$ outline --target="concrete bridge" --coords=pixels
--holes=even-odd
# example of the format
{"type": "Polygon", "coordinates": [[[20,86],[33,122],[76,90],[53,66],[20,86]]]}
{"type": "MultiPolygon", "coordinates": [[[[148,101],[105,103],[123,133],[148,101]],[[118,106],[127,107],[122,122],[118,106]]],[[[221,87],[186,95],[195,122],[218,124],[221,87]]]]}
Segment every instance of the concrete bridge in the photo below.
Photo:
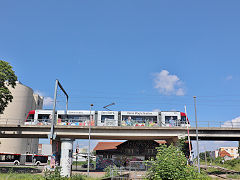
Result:
{"type": "MultiPolygon", "coordinates": [[[[187,136],[187,128],[183,127],[104,127],[95,126],[91,128],[91,139],[121,140],[156,140],[163,139],[167,140],[174,139],[187,136]]],[[[50,125],[44,125],[40,126],[34,125],[12,125],[9,124],[5,125],[0,125],[0,138],[48,138],[51,129],[50,125]]],[[[234,141],[240,141],[240,128],[212,127],[198,127],[199,139],[204,140],[211,140],[234,141]]],[[[71,126],[56,125],[54,131],[57,138],[83,139],[88,139],[88,134],[89,127],[71,126]]],[[[188,129],[192,140],[196,139],[196,128],[192,127],[188,129]]]]}
{"type": "MultiPolygon", "coordinates": [[[[166,140],[168,144],[175,143],[179,138],[187,136],[187,128],[183,127],[103,127],[103,126],[91,127],[91,139],[122,140],[166,140]]],[[[73,126],[69,126],[55,125],[54,132],[56,136],[56,139],[52,141],[52,152],[54,157],[59,161],[62,168],[61,172],[63,176],[70,176],[71,170],[71,156],[73,148],[73,143],[74,139],[88,139],[89,135],[89,127],[73,126]]],[[[35,125],[33,126],[27,125],[18,125],[2,124],[0,127],[0,138],[48,138],[50,134],[51,130],[51,125],[46,125],[39,126],[35,125]]],[[[204,140],[216,140],[239,141],[240,139],[240,128],[206,127],[198,127],[199,135],[199,139],[204,140]]],[[[189,133],[192,140],[196,139],[196,129],[193,127],[189,128],[189,133]]]]}

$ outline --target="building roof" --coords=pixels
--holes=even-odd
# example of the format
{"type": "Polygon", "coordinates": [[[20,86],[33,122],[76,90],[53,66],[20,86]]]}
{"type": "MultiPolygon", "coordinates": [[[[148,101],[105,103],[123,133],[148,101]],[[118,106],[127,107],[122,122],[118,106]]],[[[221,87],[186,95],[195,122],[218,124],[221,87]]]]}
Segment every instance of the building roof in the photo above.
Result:
{"type": "MultiPolygon", "coordinates": [[[[95,151],[98,150],[112,150],[117,149],[117,146],[125,142],[98,142],[98,143],[93,150],[95,151]]],[[[160,144],[166,144],[166,141],[164,140],[156,140],[155,142],[159,143],[160,144]]]]}
{"type": "Polygon", "coordinates": [[[218,149],[238,149],[238,147],[221,147],[218,149]]]}
{"type": "Polygon", "coordinates": [[[160,144],[166,144],[166,141],[164,140],[156,140],[154,141],[160,144]]]}
{"type": "Polygon", "coordinates": [[[232,157],[227,151],[223,150],[224,151],[220,151],[219,154],[220,157],[224,157],[227,156],[232,157]]]}
{"type": "Polygon", "coordinates": [[[117,146],[123,143],[124,142],[98,142],[98,143],[93,150],[95,151],[98,150],[106,150],[117,149],[117,146]]]}

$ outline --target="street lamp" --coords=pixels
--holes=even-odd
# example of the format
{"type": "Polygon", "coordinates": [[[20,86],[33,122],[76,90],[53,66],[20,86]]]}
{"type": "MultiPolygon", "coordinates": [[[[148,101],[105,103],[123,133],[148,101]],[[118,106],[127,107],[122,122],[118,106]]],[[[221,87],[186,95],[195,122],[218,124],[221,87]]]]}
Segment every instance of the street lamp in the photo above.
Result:
{"type": "Polygon", "coordinates": [[[92,118],[91,112],[93,105],[92,103],[90,106],[90,111],[89,126],[89,135],[88,150],[88,165],[87,172],[89,177],[90,162],[90,143],[91,135],[90,137],[91,133],[91,116],[92,118]]]}
{"type": "Polygon", "coordinates": [[[192,97],[194,98],[195,114],[195,118],[196,128],[196,135],[197,149],[197,155],[198,169],[198,173],[200,173],[200,166],[199,151],[199,146],[198,131],[197,118],[196,103],[196,96],[192,97]]]}

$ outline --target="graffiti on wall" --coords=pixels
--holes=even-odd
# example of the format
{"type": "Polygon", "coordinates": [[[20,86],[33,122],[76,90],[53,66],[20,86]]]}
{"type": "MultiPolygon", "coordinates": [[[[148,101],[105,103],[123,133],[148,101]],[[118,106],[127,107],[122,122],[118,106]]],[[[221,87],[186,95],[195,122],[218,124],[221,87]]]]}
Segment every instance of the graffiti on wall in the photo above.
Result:
{"type": "Polygon", "coordinates": [[[111,158],[103,158],[103,156],[99,155],[97,155],[96,160],[96,169],[101,170],[105,169],[106,167],[114,165],[118,167],[126,167],[128,168],[133,164],[130,162],[135,161],[143,161],[145,160],[144,156],[114,156],[111,158]]]}
{"type": "Polygon", "coordinates": [[[114,161],[112,159],[104,158],[101,156],[96,156],[96,169],[98,170],[102,170],[109,166],[114,165],[115,165],[114,161]]]}

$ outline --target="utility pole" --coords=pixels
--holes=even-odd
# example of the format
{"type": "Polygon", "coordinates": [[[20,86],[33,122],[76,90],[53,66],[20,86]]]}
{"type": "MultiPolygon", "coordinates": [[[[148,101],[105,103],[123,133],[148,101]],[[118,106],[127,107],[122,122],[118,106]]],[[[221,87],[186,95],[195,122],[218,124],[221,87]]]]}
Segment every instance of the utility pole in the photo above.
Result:
{"type": "Polygon", "coordinates": [[[189,160],[192,161],[192,154],[191,150],[192,152],[191,143],[189,131],[189,125],[190,125],[187,114],[186,105],[185,106],[185,112],[186,116],[187,128],[188,137],[189,151],[189,157],[190,155],[189,160]]]}
{"type": "Polygon", "coordinates": [[[91,112],[93,105],[92,103],[90,106],[90,111],[89,126],[89,135],[88,150],[88,166],[87,171],[89,177],[90,163],[90,146],[91,132],[91,116],[92,118],[91,112]]]}
{"type": "Polygon", "coordinates": [[[77,141],[76,154],[76,170],[77,172],[78,161],[78,157],[79,149],[79,145],[77,141]]]}
{"type": "Polygon", "coordinates": [[[206,149],[204,145],[205,155],[205,164],[207,167],[207,162],[206,149]]]}
{"type": "MultiPolygon", "coordinates": [[[[51,163],[50,162],[51,167],[55,168],[56,164],[56,161],[59,161],[59,151],[58,149],[59,145],[59,141],[56,140],[56,135],[54,131],[54,130],[56,123],[56,116],[55,114],[56,108],[57,90],[59,86],[60,88],[65,95],[66,97],[66,110],[67,112],[68,104],[68,95],[58,80],[57,78],[55,82],[54,98],[53,109],[52,114],[50,120],[51,118],[51,131],[49,135],[49,138],[52,146],[52,150],[51,163]]],[[[66,167],[62,167],[61,173],[63,173],[63,176],[70,176],[71,172],[71,170],[69,171],[66,167]]],[[[61,156],[61,162],[63,158],[61,156]]],[[[72,143],[71,141],[70,144],[72,143]]],[[[63,142],[62,144],[64,144],[63,142]]]]}
{"type": "Polygon", "coordinates": [[[193,96],[194,100],[195,112],[195,116],[196,130],[196,134],[197,148],[197,155],[198,169],[198,173],[200,173],[200,166],[199,151],[199,146],[198,131],[197,117],[196,104],[196,96],[193,96]]]}
{"type": "Polygon", "coordinates": [[[52,116],[51,129],[50,138],[51,140],[55,139],[54,128],[54,127],[56,123],[56,119],[55,114],[56,107],[57,91],[58,85],[62,91],[63,91],[66,96],[66,112],[68,109],[68,100],[69,96],[68,95],[60,83],[58,79],[56,79],[55,85],[54,98],[53,109],[52,116]]]}

